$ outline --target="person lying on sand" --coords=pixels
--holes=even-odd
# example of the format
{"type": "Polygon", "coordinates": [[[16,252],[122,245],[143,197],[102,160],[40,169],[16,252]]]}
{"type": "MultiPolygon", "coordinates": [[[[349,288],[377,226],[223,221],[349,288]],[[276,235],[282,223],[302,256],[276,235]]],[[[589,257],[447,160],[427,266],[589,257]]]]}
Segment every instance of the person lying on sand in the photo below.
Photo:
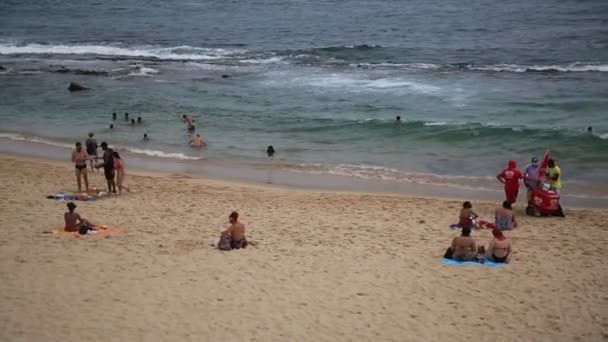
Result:
{"type": "Polygon", "coordinates": [[[464,227],[475,228],[476,224],[475,219],[480,215],[478,215],[473,211],[471,202],[467,201],[465,201],[459,215],[459,221],[458,226],[460,227],[464,227]]]}
{"type": "Polygon", "coordinates": [[[245,227],[242,223],[238,221],[239,214],[236,212],[232,212],[229,217],[230,226],[226,230],[222,232],[220,236],[220,240],[218,244],[218,248],[222,250],[227,250],[245,248],[247,247],[248,243],[245,236],[245,227]]]}
{"type": "Polygon", "coordinates": [[[75,212],[77,205],[70,201],[67,205],[68,211],[64,215],[65,225],[64,230],[68,232],[81,232],[81,234],[86,234],[90,230],[94,231],[92,222],[82,218],[79,214],[75,212]]]}
{"type": "Polygon", "coordinates": [[[502,231],[498,229],[494,229],[492,233],[494,237],[490,242],[486,250],[485,259],[498,263],[508,263],[510,262],[512,250],[511,249],[511,240],[507,237],[503,235],[502,231]]]}
{"type": "Polygon", "coordinates": [[[451,254],[451,258],[455,260],[462,261],[472,261],[477,259],[477,247],[474,239],[470,237],[471,229],[470,227],[463,227],[461,231],[461,236],[455,237],[452,242],[451,246],[445,254],[451,254]]]}
{"type": "Polygon", "coordinates": [[[199,134],[198,133],[195,135],[193,135],[189,143],[191,147],[199,147],[206,146],[206,144],[203,139],[203,137],[199,134]]]}
{"type": "Polygon", "coordinates": [[[511,202],[507,201],[504,201],[501,208],[496,209],[495,216],[495,225],[497,229],[504,230],[509,230],[517,227],[518,225],[513,212],[511,202]]]}

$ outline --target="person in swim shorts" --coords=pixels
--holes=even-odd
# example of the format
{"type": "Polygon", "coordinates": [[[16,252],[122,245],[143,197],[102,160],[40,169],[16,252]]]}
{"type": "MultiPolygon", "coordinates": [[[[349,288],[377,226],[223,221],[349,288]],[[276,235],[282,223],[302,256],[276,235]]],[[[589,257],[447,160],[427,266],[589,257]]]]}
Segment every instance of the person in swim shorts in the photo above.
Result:
{"type": "Polygon", "coordinates": [[[104,152],[103,157],[103,163],[97,164],[96,168],[104,168],[104,175],[107,181],[108,192],[116,193],[116,186],[114,178],[115,176],[114,168],[113,149],[109,148],[107,142],[102,142],[101,147],[104,152]]]}
{"type": "Polygon", "coordinates": [[[82,147],[81,143],[77,142],[75,145],[75,149],[72,153],[72,157],[71,158],[75,165],[75,173],[77,181],[78,191],[81,192],[82,190],[81,182],[81,178],[83,178],[85,183],[85,191],[88,190],[89,186],[87,171],[87,162],[89,158],[86,151],[82,147]]]}
{"type": "Polygon", "coordinates": [[[221,233],[220,241],[218,244],[218,248],[222,250],[239,249],[248,247],[248,243],[245,236],[245,225],[238,221],[239,214],[235,211],[230,214],[229,218],[230,226],[226,230],[221,233]]]}
{"type": "Polygon", "coordinates": [[[523,175],[521,171],[517,169],[517,162],[511,159],[508,163],[508,167],[501,172],[496,177],[500,182],[504,184],[504,188],[506,200],[513,204],[517,199],[520,185],[519,180],[523,179],[523,175]]]}

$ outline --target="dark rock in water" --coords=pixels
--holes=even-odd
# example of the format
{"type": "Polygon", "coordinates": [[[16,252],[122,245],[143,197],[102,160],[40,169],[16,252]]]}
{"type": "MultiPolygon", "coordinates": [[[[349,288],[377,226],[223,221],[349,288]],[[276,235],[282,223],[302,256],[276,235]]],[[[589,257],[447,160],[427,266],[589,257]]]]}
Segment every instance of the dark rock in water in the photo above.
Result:
{"type": "Polygon", "coordinates": [[[73,92],[76,91],[78,91],[86,90],[91,89],[85,86],[75,82],[71,82],[68,87],[68,90],[73,92]]]}
{"type": "Polygon", "coordinates": [[[55,72],[60,73],[66,73],[70,72],[70,69],[68,69],[63,66],[61,66],[60,69],[55,70],[55,72]]]}
{"type": "Polygon", "coordinates": [[[229,78],[230,76],[231,75],[224,74],[220,76],[223,78],[229,78]]]}
{"type": "Polygon", "coordinates": [[[0,65],[0,70],[6,70],[6,68],[0,65]]]}

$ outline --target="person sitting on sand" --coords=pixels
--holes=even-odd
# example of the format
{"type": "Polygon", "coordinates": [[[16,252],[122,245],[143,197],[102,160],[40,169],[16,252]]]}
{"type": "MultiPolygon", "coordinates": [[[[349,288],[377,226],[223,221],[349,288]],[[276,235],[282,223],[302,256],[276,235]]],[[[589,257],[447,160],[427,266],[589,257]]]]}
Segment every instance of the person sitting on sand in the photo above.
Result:
{"type": "Polygon", "coordinates": [[[465,201],[459,215],[459,221],[458,226],[462,228],[463,227],[475,228],[476,224],[475,219],[480,215],[478,215],[473,211],[471,202],[467,201],[465,201]]]}
{"type": "Polygon", "coordinates": [[[64,215],[65,225],[64,230],[68,232],[79,232],[82,230],[84,235],[89,230],[93,230],[94,225],[87,220],[82,218],[79,214],[75,212],[77,205],[70,201],[67,205],[68,211],[64,215]]]}
{"type": "Polygon", "coordinates": [[[495,225],[497,229],[502,230],[509,230],[517,227],[517,222],[514,215],[511,203],[508,201],[504,201],[501,208],[496,209],[495,216],[495,225]]]}
{"type": "Polygon", "coordinates": [[[451,251],[451,255],[452,259],[460,261],[472,261],[476,259],[477,247],[474,239],[470,237],[471,231],[471,227],[463,227],[461,231],[461,236],[455,237],[452,242],[450,249],[447,251],[451,251]]]}
{"type": "Polygon", "coordinates": [[[229,217],[230,226],[226,230],[221,233],[220,240],[218,244],[218,248],[222,250],[227,250],[245,248],[247,247],[248,243],[245,236],[245,226],[238,220],[239,214],[236,212],[232,212],[229,217]]]}
{"type": "Polygon", "coordinates": [[[196,133],[198,134],[193,135],[189,143],[191,147],[199,147],[206,146],[206,144],[203,139],[203,138],[200,134],[196,133]]]}
{"type": "Polygon", "coordinates": [[[486,250],[485,259],[498,263],[509,263],[511,258],[511,241],[508,237],[504,236],[501,230],[497,229],[493,229],[492,233],[494,237],[490,242],[486,250]]]}
{"type": "Polygon", "coordinates": [[[88,154],[82,147],[81,143],[77,142],[75,145],[75,149],[72,153],[72,160],[75,164],[75,172],[77,181],[78,191],[81,192],[82,190],[81,182],[81,178],[83,178],[85,183],[85,191],[88,190],[89,186],[87,171],[87,162],[89,158],[88,154]]]}

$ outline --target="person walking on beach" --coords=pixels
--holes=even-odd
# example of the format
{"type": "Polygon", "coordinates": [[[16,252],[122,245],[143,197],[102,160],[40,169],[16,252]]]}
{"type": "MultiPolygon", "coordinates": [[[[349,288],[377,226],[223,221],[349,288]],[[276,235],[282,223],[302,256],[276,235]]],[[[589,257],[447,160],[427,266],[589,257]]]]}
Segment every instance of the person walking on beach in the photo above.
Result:
{"type": "Polygon", "coordinates": [[[528,202],[531,200],[532,192],[537,186],[538,188],[540,166],[539,165],[538,158],[533,157],[530,164],[527,165],[524,171],[524,184],[527,189],[527,196],[528,202]]]}
{"type": "Polygon", "coordinates": [[[113,153],[114,165],[114,170],[116,173],[116,184],[118,187],[118,193],[121,194],[123,189],[128,190],[126,191],[131,192],[131,190],[127,187],[123,185],[124,179],[126,175],[126,173],[124,163],[120,156],[118,152],[114,151],[113,153]]]}
{"type": "Polygon", "coordinates": [[[556,165],[554,160],[549,158],[548,163],[548,167],[546,171],[548,176],[550,188],[551,190],[556,192],[556,193],[560,194],[560,190],[562,186],[561,177],[561,169],[556,165]]]}
{"type": "Polygon", "coordinates": [[[90,168],[93,173],[95,170],[95,161],[96,163],[98,145],[96,139],[93,138],[94,134],[95,133],[91,132],[88,135],[88,139],[86,139],[85,144],[87,153],[90,159],[90,168]]]}
{"type": "Polygon", "coordinates": [[[87,171],[87,162],[89,158],[86,151],[82,147],[81,143],[77,142],[75,145],[75,149],[72,153],[72,160],[75,164],[75,173],[77,181],[78,191],[80,192],[82,191],[81,184],[81,178],[83,178],[85,183],[85,191],[88,190],[89,186],[87,171]]]}
{"type": "Polygon", "coordinates": [[[506,200],[513,204],[517,199],[520,185],[519,180],[523,179],[523,175],[521,171],[517,169],[517,162],[511,159],[508,163],[508,167],[501,172],[496,177],[500,182],[504,184],[504,188],[506,200]]]}
{"type": "Polygon", "coordinates": [[[103,157],[103,163],[96,165],[96,168],[104,168],[104,175],[107,181],[108,192],[116,193],[116,186],[114,178],[115,176],[114,170],[114,166],[113,149],[109,148],[107,142],[102,142],[101,147],[104,152],[103,157]]]}

